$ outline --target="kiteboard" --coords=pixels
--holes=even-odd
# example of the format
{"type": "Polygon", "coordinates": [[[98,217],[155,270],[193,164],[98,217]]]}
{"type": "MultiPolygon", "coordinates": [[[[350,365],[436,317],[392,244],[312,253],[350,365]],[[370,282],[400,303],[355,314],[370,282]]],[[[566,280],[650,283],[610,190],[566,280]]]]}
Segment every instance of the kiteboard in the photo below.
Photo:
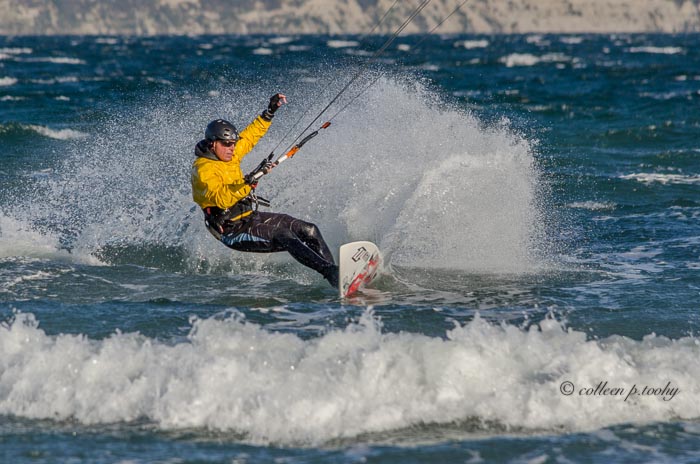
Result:
{"type": "Polygon", "coordinates": [[[378,248],[374,243],[367,241],[358,241],[345,244],[340,247],[339,256],[339,290],[341,298],[349,297],[358,292],[361,288],[370,283],[376,278],[381,260],[381,256],[378,248]]]}

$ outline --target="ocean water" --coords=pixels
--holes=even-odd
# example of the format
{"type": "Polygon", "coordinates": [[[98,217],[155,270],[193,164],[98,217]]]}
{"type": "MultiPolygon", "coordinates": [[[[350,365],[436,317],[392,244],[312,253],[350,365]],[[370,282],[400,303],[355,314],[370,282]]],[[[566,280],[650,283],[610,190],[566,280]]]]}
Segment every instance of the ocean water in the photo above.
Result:
{"type": "Polygon", "coordinates": [[[0,37],[0,461],[16,463],[347,462],[700,462],[700,222],[700,35],[572,35],[402,36],[377,60],[369,60],[387,37],[261,36],[146,37],[0,37]],[[249,170],[274,149],[278,155],[358,71],[363,74],[313,128],[330,118],[332,124],[260,183],[259,194],[272,199],[272,209],[316,222],[333,249],[350,240],[372,239],[386,254],[382,275],[372,288],[355,298],[341,301],[323,279],[286,256],[237,254],[212,239],[190,197],[189,172],[194,147],[209,120],[223,116],[242,128],[258,114],[274,92],[285,92],[290,102],[278,112],[271,130],[243,163],[249,170]]]}

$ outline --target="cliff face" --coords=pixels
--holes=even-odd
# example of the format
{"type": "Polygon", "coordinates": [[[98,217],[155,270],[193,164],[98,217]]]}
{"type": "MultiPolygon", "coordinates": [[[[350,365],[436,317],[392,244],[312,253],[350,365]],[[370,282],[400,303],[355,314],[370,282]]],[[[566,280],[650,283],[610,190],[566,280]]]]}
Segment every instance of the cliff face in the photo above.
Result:
{"type": "MultiPolygon", "coordinates": [[[[282,34],[317,33],[331,34],[368,33],[395,1],[391,0],[77,0],[0,0],[0,35],[38,34],[151,34],[255,33],[282,34]]],[[[466,4],[436,31],[442,33],[615,32],[700,32],[700,0],[467,0],[466,4]]],[[[463,0],[433,0],[403,33],[428,32],[459,5],[463,0]]],[[[376,32],[391,33],[402,23],[419,2],[400,0],[376,32]]]]}

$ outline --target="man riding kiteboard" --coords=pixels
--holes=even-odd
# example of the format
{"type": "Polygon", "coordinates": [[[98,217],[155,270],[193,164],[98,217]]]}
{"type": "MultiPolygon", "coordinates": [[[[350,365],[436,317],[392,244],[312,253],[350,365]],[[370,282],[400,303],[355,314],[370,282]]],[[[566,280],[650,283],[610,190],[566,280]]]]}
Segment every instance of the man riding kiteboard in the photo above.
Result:
{"type": "Polygon", "coordinates": [[[277,110],[287,100],[283,94],[275,94],[271,98],[267,109],[240,133],[232,123],[222,119],[214,120],[207,125],[204,139],[197,143],[195,149],[196,158],[192,165],[191,178],[193,199],[203,210],[207,229],[219,240],[228,247],[238,251],[264,253],[287,251],[298,261],[320,273],[334,287],[338,287],[338,270],[333,257],[317,226],[285,214],[258,211],[258,205],[270,206],[268,202],[254,194],[257,183],[256,172],[265,174],[274,166],[270,160],[264,160],[250,175],[244,176],[240,166],[242,160],[266,133],[277,110]]]}

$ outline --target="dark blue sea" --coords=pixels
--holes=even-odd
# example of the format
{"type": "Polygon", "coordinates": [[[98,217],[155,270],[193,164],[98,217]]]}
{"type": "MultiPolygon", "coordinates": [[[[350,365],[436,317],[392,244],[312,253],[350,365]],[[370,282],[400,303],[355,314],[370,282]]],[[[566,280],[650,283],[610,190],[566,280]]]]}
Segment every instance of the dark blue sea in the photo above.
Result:
{"type": "Polygon", "coordinates": [[[700,35],[564,35],[444,36],[402,36],[377,57],[385,36],[0,37],[0,461],[10,463],[211,463],[304,462],[439,463],[700,462],[700,35]],[[381,277],[361,295],[345,301],[318,275],[284,255],[241,254],[212,239],[191,197],[189,176],[194,147],[209,120],[224,117],[243,129],[278,91],[290,102],[279,110],[269,132],[243,163],[249,171],[273,150],[279,156],[310,123],[312,131],[330,119],[331,125],[260,182],[257,193],[272,200],[272,209],[316,223],[333,249],[351,240],[374,240],[385,254],[381,277]],[[355,75],[355,80],[319,120],[311,122],[355,75]]]}

